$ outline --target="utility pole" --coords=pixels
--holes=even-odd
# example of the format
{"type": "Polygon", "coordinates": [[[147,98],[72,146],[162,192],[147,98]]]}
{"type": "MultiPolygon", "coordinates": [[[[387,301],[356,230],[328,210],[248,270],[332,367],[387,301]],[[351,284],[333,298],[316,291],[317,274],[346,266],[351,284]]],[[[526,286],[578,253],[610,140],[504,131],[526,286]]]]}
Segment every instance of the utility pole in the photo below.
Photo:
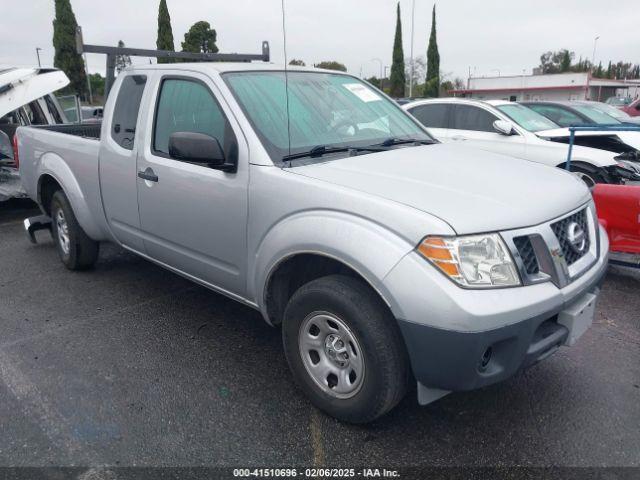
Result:
{"type": "Polygon", "coordinates": [[[411,30],[410,58],[411,64],[410,70],[409,93],[409,98],[412,98],[412,94],[414,73],[414,30],[415,8],[415,0],[413,0],[412,5],[411,30]]]}
{"type": "Polygon", "coordinates": [[[43,49],[39,47],[35,47],[37,58],[39,68],[41,68],[41,64],[39,52],[43,49]]]}

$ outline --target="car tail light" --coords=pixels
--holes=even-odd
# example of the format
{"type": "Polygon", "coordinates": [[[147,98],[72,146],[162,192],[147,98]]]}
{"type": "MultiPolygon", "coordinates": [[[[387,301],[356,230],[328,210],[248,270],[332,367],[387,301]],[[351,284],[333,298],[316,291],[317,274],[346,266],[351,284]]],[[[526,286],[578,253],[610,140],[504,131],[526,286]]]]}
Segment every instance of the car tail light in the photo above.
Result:
{"type": "Polygon", "coordinates": [[[19,159],[18,146],[18,142],[17,135],[13,135],[13,146],[14,160],[15,168],[19,168],[19,159]]]}

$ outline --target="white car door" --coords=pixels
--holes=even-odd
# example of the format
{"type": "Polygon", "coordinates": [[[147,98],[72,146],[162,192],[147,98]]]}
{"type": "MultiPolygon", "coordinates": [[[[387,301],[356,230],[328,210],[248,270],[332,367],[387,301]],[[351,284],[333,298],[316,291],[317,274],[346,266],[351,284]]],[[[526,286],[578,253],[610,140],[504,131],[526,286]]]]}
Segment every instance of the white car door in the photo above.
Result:
{"type": "Polygon", "coordinates": [[[526,141],[523,135],[514,130],[512,135],[505,135],[495,130],[493,123],[500,118],[488,110],[474,105],[456,104],[452,112],[450,121],[449,140],[456,143],[467,145],[484,150],[524,159],[526,141]]]}
{"type": "Polygon", "coordinates": [[[452,104],[431,102],[429,103],[416,105],[407,107],[407,111],[413,115],[436,139],[442,142],[448,142],[448,124],[450,116],[450,112],[453,106],[452,104]]]}

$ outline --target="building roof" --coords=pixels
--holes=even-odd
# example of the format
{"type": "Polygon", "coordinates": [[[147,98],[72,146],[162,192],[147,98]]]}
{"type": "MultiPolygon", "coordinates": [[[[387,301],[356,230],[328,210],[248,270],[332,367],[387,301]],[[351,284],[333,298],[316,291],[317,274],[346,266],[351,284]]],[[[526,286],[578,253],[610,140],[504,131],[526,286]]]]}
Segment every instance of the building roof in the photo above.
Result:
{"type": "Polygon", "coordinates": [[[569,72],[558,74],[526,75],[514,76],[482,77],[470,78],[468,82],[468,88],[463,89],[451,90],[450,93],[460,94],[502,92],[523,92],[553,90],[582,90],[592,87],[613,87],[622,88],[633,86],[636,82],[608,79],[593,78],[588,72],[569,72]]]}

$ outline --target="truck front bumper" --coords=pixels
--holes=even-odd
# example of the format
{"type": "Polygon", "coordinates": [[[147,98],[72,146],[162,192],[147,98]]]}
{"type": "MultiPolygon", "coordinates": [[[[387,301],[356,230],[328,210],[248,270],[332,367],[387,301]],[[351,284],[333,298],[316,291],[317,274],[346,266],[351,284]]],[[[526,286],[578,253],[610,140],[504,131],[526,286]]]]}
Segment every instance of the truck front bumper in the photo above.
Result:
{"type": "Polygon", "coordinates": [[[385,290],[396,303],[390,305],[396,315],[409,355],[413,372],[418,382],[420,403],[428,403],[451,391],[471,390],[504,380],[520,370],[548,357],[562,345],[572,345],[578,332],[571,332],[585,327],[572,325],[572,316],[586,309],[593,309],[606,271],[608,256],[608,239],[603,233],[598,260],[585,274],[561,289],[549,282],[522,287],[479,291],[459,288],[415,254],[410,254],[397,265],[384,280],[385,290]]]}

